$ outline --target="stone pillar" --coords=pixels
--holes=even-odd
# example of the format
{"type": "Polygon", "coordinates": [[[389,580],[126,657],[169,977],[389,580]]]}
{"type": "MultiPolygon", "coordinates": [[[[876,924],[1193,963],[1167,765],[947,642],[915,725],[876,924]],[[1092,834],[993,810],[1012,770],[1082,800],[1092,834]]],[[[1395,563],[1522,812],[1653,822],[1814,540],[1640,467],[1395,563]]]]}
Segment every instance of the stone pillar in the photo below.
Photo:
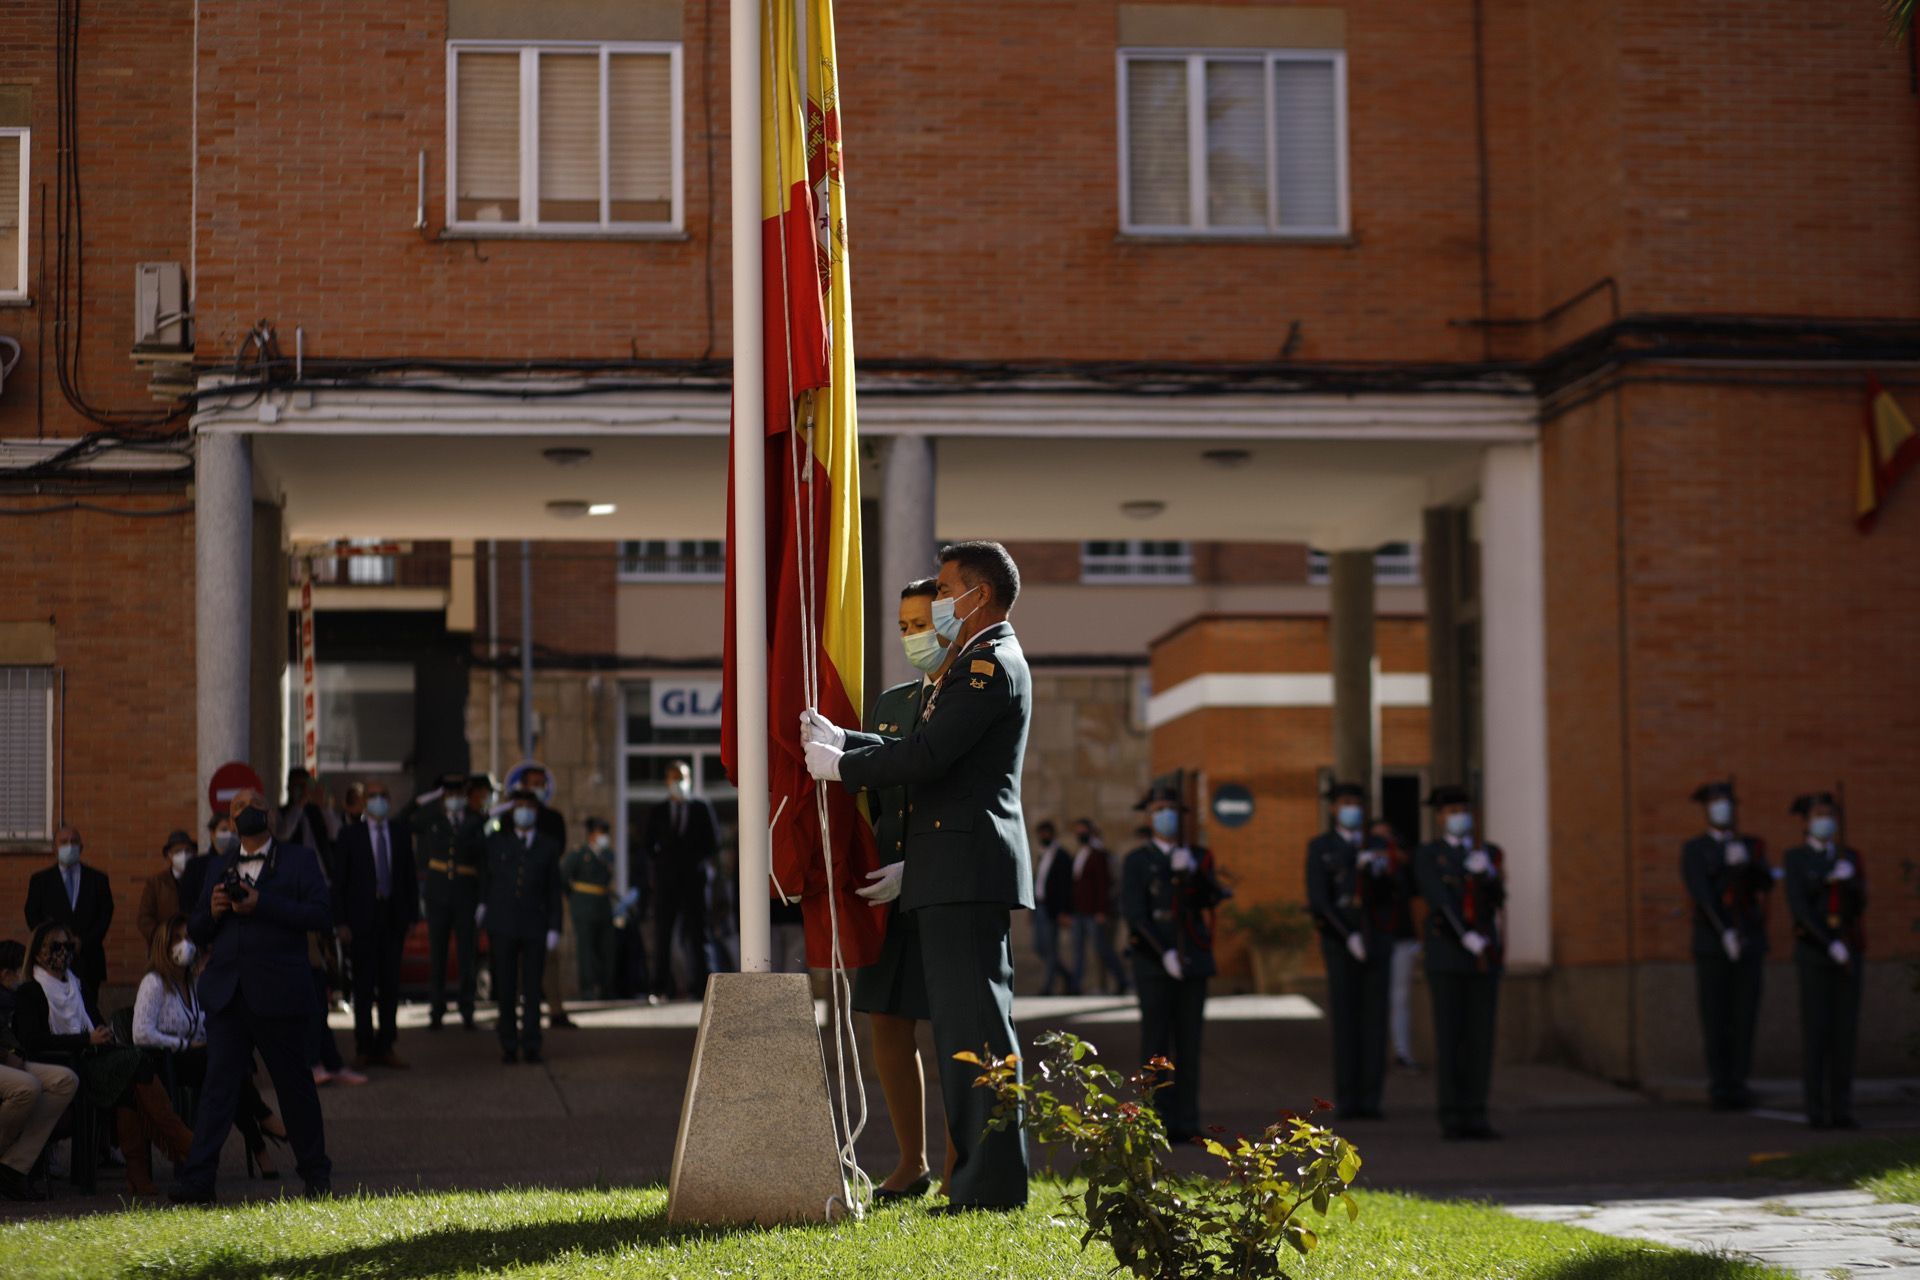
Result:
{"type": "MultiPolygon", "coordinates": [[[[196,441],[195,496],[196,567],[195,580],[197,792],[204,827],[207,782],[220,764],[249,759],[253,568],[253,488],[250,443],[244,434],[202,433],[196,441]]],[[[262,779],[272,790],[272,779],[262,779]]]]}
{"type": "Polygon", "coordinates": [[[1330,643],[1333,686],[1333,735],[1335,775],[1338,780],[1355,782],[1371,791],[1374,767],[1372,666],[1375,652],[1375,554],[1370,550],[1333,551],[1329,556],[1330,580],[1330,643]]]}
{"type": "Polygon", "coordinates": [[[898,643],[893,618],[900,590],[910,581],[935,574],[938,545],[935,533],[935,461],[933,440],[925,436],[905,435],[894,437],[887,450],[882,481],[881,533],[881,569],[876,609],[881,615],[877,632],[880,638],[882,689],[913,678],[919,674],[906,661],[898,643]]]}
{"type": "Polygon", "coordinates": [[[1452,508],[1430,508],[1424,513],[1421,557],[1427,625],[1430,742],[1429,775],[1433,785],[1465,784],[1463,673],[1457,607],[1461,591],[1458,579],[1463,526],[1460,512],[1452,508]]]}
{"type": "Polygon", "coordinates": [[[1482,469],[1480,528],[1480,608],[1482,647],[1484,790],[1481,808],[1487,838],[1505,848],[1508,883],[1508,959],[1514,963],[1543,965],[1551,961],[1551,910],[1541,484],[1537,444],[1496,445],[1485,453],[1482,469]]]}

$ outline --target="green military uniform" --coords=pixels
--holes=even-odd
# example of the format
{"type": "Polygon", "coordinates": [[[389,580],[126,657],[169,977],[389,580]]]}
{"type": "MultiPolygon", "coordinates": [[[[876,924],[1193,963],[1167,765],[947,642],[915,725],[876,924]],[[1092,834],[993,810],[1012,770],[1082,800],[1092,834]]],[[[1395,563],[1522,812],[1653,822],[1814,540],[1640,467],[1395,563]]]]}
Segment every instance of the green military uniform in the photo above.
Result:
{"type": "Polygon", "coordinates": [[[1852,1105],[1854,1067],[1864,975],[1866,883],[1861,855],[1841,842],[1810,840],[1783,855],[1785,891],[1793,926],[1803,1040],[1803,1086],[1808,1123],[1815,1128],[1856,1128],[1852,1105]]]}
{"type": "MultiPolygon", "coordinates": [[[[1760,839],[1727,829],[1711,828],[1682,846],[1681,876],[1693,904],[1692,950],[1711,1104],[1716,1110],[1739,1110],[1751,1106],[1754,1099],[1748,1086],[1767,955],[1766,898],[1774,882],[1760,839]]],[[[1706,796],[1711,788],[1702,788],[1695,798],[1706,796]]]]}
{"type": "MultiPolygon", "coordinates": [[[[861,1012],[921,1020],[930,1017],[916,915],[897,906],[890,914],[880,958],[854,975],[852,1007],[861,1012]]],[[[887,689],[877,698],[867,723],[876,737],[891,742],[902,738],[917,726],[928,682],[919,678],[887,689]]],[[[897,786],[870,791],[868,801],[881,865],[900,862],[905,858],[907,787],[897,786]]]]}
{"type": "Polygon", "coordinates": [[[1334,827],[1314,837],[1307,846],[1305,871],[1308,905],[1317,929],[1328,983],[1329,1018],[1332,1030],[1336,1119],[1368,1119],[1381,1117],[1386,1066],[1393,938],[1377,905],[1395,894],[1398,882],[1391,875],[1383,840],[1334,827]],[[1364,959],[1356,958],[1351,947],[1361,945],[1364,959]],[[1357,934],[1360,944],[1349,942],[1357,934]]]}
{"type": "Polygon", "coordinates": [[[477,969],[477,932],[474,913],[481,900],[480,881],[484,850],[484,817],[464,811],[457,826],[439,803],[416,808],[411,822],[429,932],[430,1020],[435,1027],[443,1022],[446,1005],[446,967],[451,943],[458,963],[457,1004],[463,1023],[471,1027],[475,1012],[477,969]]]}
{"type": "Polygon", "coordinates": [[[943,1098],[957,1163],[948,1189],[953,1205],[973,1207],[1014,1207],[1027,1201],[1028,1163],[1024,1137],[1018,1128],[986,1133],[995,1099],[975,1086],[976,1070],[954,1060],[954,1053],[986,1051],[1004,1057],[1018,1052],[1011,1016],[1012,980],[1010,912],[1033,907],[1032,873],[1019,790],[1033,703],[1029,669],[1009,623],[987,626],[956,658],[923,704],[919,723],[904,738],[889,742],[878,734],[849,731],[839,766],[843,783],[872,790],[908,786],[903,880],[896,910],[916,913],[943,1098]]]}
{"type": "Polygon", "coordinates": [[[1433,1012],[1437,1105],[1444,1136],[1454,1139],[1494,1137],[1487,1114],[1494,1049],[1499,978],[1502,970],[1502,936],[1500,913],[1506,897],[1500,871],[1501,851],[1493,845],[1479,846],[1471,836],[1443,838],[1422,846],[1415,855],[1416,883],[1429,908],[1423,949],[1433,1012]],[[1465,943],[1469,935],[1476,935],[1486,943],[1477,957],[1465,943]],[[1487,855],[1485,870],[1468,870],[1477,853],[1487,855]]]}
{"type": "Polygon", "coordinates": [[[582,997],[590,999],[611,999],[614,967],[613,889],[615,874],[611,850],[603,854],[583,845],[566,854],[560,872],[567,887],[569,910],[575,931],[578,973],[582,997]]]}

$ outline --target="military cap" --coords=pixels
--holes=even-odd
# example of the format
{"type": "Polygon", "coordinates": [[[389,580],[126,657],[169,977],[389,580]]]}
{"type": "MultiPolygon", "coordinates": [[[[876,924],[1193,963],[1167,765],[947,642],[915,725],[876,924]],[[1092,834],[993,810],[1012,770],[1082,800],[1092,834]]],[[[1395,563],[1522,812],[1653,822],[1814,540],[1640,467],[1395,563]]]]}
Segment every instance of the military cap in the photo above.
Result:
{"type": "Polygon", "coordinates": [[[589,833],[596,832],[610,832],[611,828],[607,821],[599,817],[589,816],[584,821],[585,828],[589,833]]]}
{"type": "Polygon", "coordinates": [[[1434,787],[1430,792],[1425,802],[1428,807],[1437,809],[1453,805],[1473,803],[1472,795],[1465,786],[1448,784],[1434,787]]]}
{"type": "Polygon", "coordinates": [[[164,856],[176,847],[184,845],[190,849],[197,848],[195,838],[183,830],[176,829],[170,832],[163,844],[161,851],[164,856]]]}
{"type": "Polygon", "coordinates": [[[526,801],[540,804],[540,796],[531,789],[526,787],[514,787],[509,794],[508,799],[514,802],[526,801]]]}
{"type": "Polygon", "coordinates": [[[1706,803],[1714,799],[1735,799],[1735,792],[1733,783],[1730,779],[1710,782],[1700,785],[1692,794],[1691,799],[1697,803],[1706,803]]]}
{"type": "Polygon", "coordinates": [[[466,789],[468,782],[467,775],[457,772],[449,772],[441,775],[438,785],[443,792],[460,791],[466,789]]]}
{"type": "Polygon", "coordinates": [[[1171,803],[1182,812],[1188,810],[1178,789],[1168,785],[1156,785],[1150,787],[1139,802],[1133,807],[1135,811],[1143,811],[1156,803],[1171,803]]]}
{"type": "Polygon", "coordinates": [[[1330,801],[1335,801],[1350,796],[1364,801],[1369,797],[1366,788],[1356,783],[1339,781],[1331,782],[1325,794],[1325,798],[1330,801]]]}
{"type": "Polygon", "coordinates": [[[1819,806],[1825,806],[1838,810],[1842,807],[1832,792],[1820,791],[1801,795],[1795,799],[1790,809],[1790,813],[1803,817],[1811,813],[1812,809],[1819,806]]]}
{"type": "Polygon", "coordinates": [[[494,784],[489,774],[483,771],[479,771],[465,776],[464,785],[466,789],[471,790],[477,788],[484,787],[490,791],[494,789],[494,784]]]}

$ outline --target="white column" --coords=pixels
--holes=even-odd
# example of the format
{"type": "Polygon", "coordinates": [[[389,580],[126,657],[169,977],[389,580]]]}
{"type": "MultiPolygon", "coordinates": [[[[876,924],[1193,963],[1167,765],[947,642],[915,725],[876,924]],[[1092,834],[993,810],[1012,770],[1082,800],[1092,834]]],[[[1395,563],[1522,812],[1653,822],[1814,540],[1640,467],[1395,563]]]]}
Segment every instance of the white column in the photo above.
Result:
{"type": "Polygon", "coordinates": [[[883,688],[914,678],[918,673],[908,664],[895,636],[894,614],[899,592],[911,580],[934,575],[938,548],[935,531],[935,462],[933,441],[926,436],[896,436],[887,448],[882,481],[882,547],[879,598],[875,606],[880,612],[883,688]]]}
{"type": "Polygon", "coordinates": [[[208,779],[221,764],[249,759],[253,560],[252,531],[253,504],[250,441],[242,434],[202,434],[197,439],[195,481],[195,604],[198,797],[204,807],[208,779]]]}
{"type": "Polygon", "coordinates": [[[1484,776],[1482,810],[1487,838],[1503,846],[1506,855],[1508,960],[1516,964],[1544,965],[1551,961],[1551,913],[1541,484],[1537,444],[1495,445],[1484,454],[1481,484],[1480,545],[1484,776]]]}

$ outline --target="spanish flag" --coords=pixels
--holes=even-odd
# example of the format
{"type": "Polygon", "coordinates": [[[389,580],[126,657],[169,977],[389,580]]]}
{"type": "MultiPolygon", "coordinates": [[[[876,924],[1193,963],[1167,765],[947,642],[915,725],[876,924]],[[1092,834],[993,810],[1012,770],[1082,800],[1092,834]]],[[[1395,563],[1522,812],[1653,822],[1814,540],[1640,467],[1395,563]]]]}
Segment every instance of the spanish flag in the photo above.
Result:
{"type": "Polygon", "coordinates": [[[1920,461],[1920,435],[1892,397],[1871,375],[1868,381],[1868,405],[1859,447],[1856,507],[1856,526],[1863,533],[1873,528],[1881,506],[1896,483],[1920,461]]]}
{"type": "MultiPolygon", "coordinates": [[[[773,876],[781,889],[802,899],[809,966],[826,967],[832,960],[831,916],[838,915],[842,964],[855,968],[878,960],[886,912],[854,894],[879,863],[872,832],[854,796],[835,783],[824,788],[831,848],[823,847],[821,817],[797,736],[800,714],[811,702],[834,724],[857,728],[861,722],[863,653],[861,529],[852,329],[831,0],[806,0],[804,40],[794,0],[762,0],[762,235],[766,393],[766,475],[770,768],[773,876]],[[835,911],[827,906],[830,857],[835,911]]],[[[728,548],[727,688],[734,688],[732,546],[728,548]]],[[[729,697],[722,732],[723,760],[733,769],[736,727],[729,697]]]]}

